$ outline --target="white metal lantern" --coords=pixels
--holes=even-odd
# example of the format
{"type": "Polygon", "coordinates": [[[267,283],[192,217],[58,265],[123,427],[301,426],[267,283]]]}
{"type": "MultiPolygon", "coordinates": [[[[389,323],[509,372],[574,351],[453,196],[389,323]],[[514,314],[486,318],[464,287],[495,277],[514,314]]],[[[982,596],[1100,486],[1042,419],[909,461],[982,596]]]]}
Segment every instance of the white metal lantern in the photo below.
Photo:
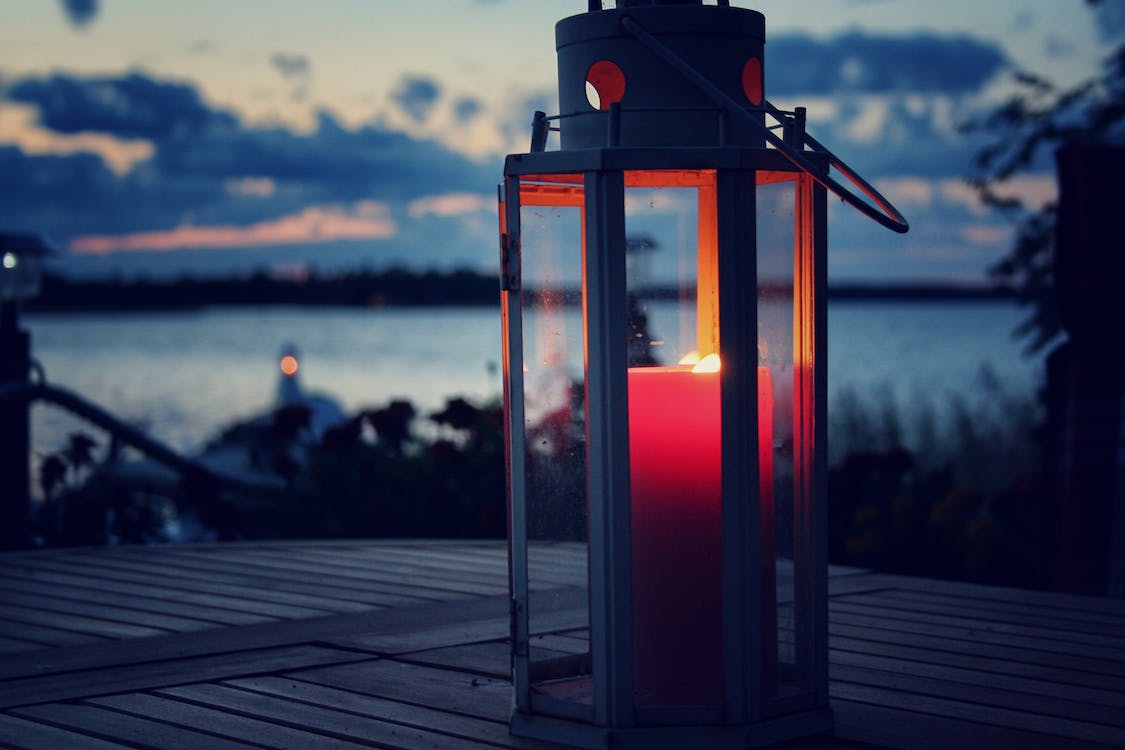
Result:
{"type": "Polygon", "coordinates": [[[736,748],[824,731],[832,727],[827,691],[825,475],[826,189],[830,189],[892,229],[907,231],[902,215],[804,132],[803,113],[780,113],[765,100],[762,81],[765,18],[755,11],[693,2],[622,2],[609,11],[593,0],[588,11],[556,25],[561,116],[535,115],[531,153],[508,156],[501,194],[501,238],[513,631],[514,733],[590,748],[736,748]],[[879,205],[862,202],[828,176],[833,164],[879,205]],[[542,150],[552,121],[562,134],[559,151],[542,150]]]}

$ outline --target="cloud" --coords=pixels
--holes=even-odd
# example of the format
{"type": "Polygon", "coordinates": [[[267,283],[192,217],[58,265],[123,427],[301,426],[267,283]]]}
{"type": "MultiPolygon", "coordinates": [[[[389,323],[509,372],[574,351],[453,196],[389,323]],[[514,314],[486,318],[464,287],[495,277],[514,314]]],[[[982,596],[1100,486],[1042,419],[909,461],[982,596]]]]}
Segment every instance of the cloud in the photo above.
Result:
{"type": "Polygon", "coordinates": [[[453,108],[454,115],[457,121],[463,124],[474,118],[480,113],[483,107],[481,103],[478,99],[471,97],[465,96],[460,98],[454,103],[453,108]]]}
{"type": "Polygon", "coordinates": [[[150,159],[154,151],[152,144],[145,140],[124,140],[97,133],[61,134],[35,125],[35,109],[27,105],[0,107],[0,143],[9,143],[17,145],[27,154],[69,154],[83,152],[97,154],[113,172],[119,175],[127,173],[138,163],[150,159]]]}
{"type": "Polygon", "coordinates": [[[428,117],[440,95],[440,86],[434,79],[422,76],[412,75],[407,75],[400,82],[397,88],[392,93],[392,98],[414,122],[422,122],[428,117]]]}
{"type": "Polygon", "coordinates": [[[385,205],[371,201],[361,201],[348,208],[313,206],[305,208],[294,214],[245,226],[200,226],[185,224],[168,231],[142,232],[119,235],[93,235],[74,238],[68,245],[71,251],[82,254],[104,254],[123,251],[164,251],[182,249],[232,248],[345,240],[385,239],[395,235],[397,227],[385,205]]]}
{"type": "Polygon", "coordinates": [[[470,193],[453,193],[423,197],[410,202],[407,208],[408,216],[414,219],[420,219],[428,216],[447,217],[466,215],[486,211],[492,212],[496,209],[496,200],[482,194],[470,193]]]}
{"type": "Polygon", "coordinates": [[[99,10],[99,5],[98,0],[61,0],[61,4],[69,20],[75,27],[80,28],[85,26],[92,22],[97,15],[99,10]]]}
{"type": "Polygon", "coordinates": [[[45,127],[61,133],[95,132],[122,138],[161,139],[176,133],[196,131],[217,123],[231,124],[235,119],[229,114],[211,109],[202,101],[196,89],[187,84],[157,81],[138,72],[120,77],[80,78],[59,74],[46,78],[26,78],[13,83],[5,93],[10,100],[34,105],[39,113],[39,122],[45,127]]]}
{"type": "MultiPolygon", "coordinates": [[[[250,126],[229,113],[207,106],[191,85],[166,83],[135,74],[118,79],[57,77],[12,82],[22,103],[0,103],[0,226],[14,230],[47,231],[63,245],[73,238],[97,236],[104,253],[119,240],[131,248],[147,241],[174,248],[180,240],[206,245],[234,241],[283,243],[269,232],[284,230],[301,237],[295,227],[318,225],[329,239],[346,224],[341,216],[316,213],[373,200],[403,212],[412,201],[436,195],[491,195],[497,176],[494,166],[477,163],[440,144],[374,124],[346,127],[322,112],[313,131],[295,132],[280,126],[250,126]],[[4,144],[4,121],[11,120],[19,138],[4,144]],[[120,92],[140,90],[155,93],[141,101],[120,92]],[[124,114],[141,110],[142,122],[131,122],[124,114]],[[299,217],[305,224],[294,221],[278,226],[279,217],[299,217]],[[25,129],[38,113],[39,127],[25,129]]],[[[371,239],[380,236],[373,217],[356,215],[349,226],[361,226],[371,239]]],[[[437,203],[421,221],[433,221],[448,204],[437,203]]]]}
{"type": "Polygon", "coordinates": [[[963,36],[942,37],[931,34],[917,34],[906,36],[876,36],[858,32],[851,32],[825,40],[799,35],[781,35],[770,39],[766,46],[767,60],[766,71],[767,93],[807,94],[916,92],[971,93],[978,90],[1008,62],[1004,54],[995,44],[963,36]]]}
{"type": "Polygon", "coordinates": [[[1118,0],[1099,0],[1095,8],[1099,33],[1103,40],[1111,42],[1125,33],[1125,4],[1118,0]]]}
{"type": "Polygon", "coordinates": [[[271,55],[270,60],[271,65],[287,80],[300,80],[306,78],[311,72],[311,64],[307,56],[293,53],[276,52],[271,55]]]}

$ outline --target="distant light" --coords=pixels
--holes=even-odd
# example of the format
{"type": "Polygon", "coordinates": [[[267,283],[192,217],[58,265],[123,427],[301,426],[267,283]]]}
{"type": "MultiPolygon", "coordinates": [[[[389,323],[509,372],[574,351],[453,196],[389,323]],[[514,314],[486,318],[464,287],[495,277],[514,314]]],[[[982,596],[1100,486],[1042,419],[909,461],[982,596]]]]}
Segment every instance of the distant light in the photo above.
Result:
{"type": "Polygon", "coordinates": [[[3,254],[2,263],[4,269],[13,269],[17,267],[18,263],[18,256],[13,252],[8,251],[3,254]]]}
{"type": "Polygon", "coordinates": [[[292,376],[296,374],[299,368],[299,364],[297,358],[292,355],[284,355],[280,361],[280,368],[283,374],[287,376],[292,376]]]}

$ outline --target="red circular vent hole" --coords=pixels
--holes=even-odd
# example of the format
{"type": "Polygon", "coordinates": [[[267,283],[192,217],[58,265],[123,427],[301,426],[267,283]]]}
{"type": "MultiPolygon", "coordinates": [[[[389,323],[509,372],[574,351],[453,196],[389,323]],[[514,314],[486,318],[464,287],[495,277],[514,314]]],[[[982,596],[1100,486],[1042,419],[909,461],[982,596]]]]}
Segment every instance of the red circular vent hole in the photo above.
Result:
{"type": "Polygon", "coordinates": [[[761,61],[756,57],[751,57],[744,66],[742,73],[742,83],[744,92],[748,99],[753,105],[758,106],[762,104],[763,98],[763,81],[761,61]]]}
{"type": "Polygon", "coordinates": [[[591,65],[586,74],[586,93],[588,101],[594,109],[605,110],[622,99],[626,88],[625,76],[619,67],[611,61],[602,60],[591,65]]]}

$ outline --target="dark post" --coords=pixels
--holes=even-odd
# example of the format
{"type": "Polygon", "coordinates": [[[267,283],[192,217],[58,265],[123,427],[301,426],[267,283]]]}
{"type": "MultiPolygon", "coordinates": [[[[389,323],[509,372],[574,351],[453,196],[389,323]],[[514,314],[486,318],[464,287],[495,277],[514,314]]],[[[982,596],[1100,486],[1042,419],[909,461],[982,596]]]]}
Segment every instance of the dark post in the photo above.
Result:
{"type": "MultiPolygon", "coordinates": [[[[0,403],[0,549],[9,549],[27,546],[30,541],[30,496],[29,475],[30,435],[28,402],[23,401],[0,403]]],[[[27,381],[30,369],[30,334],[19,326],[17,303],[13,301],[5,301],[0,316],[0,387],[27,381]]]]}
{"type": "Polygon", "coordinates": [[[1068,339],[1049,354],[1047,365],[1048,448],[1054,499],[1050,525],[1055,588],[1077,593],[1125,596],[1125,361],[1122,326],[1125,315],[1125,227],[1121,219],[1120,183],[1125,173],[1125,148],[1068,144],[1057,152],[1059,199],[1054,262],[1055,287],[1060,317],[1068,339]]]}

